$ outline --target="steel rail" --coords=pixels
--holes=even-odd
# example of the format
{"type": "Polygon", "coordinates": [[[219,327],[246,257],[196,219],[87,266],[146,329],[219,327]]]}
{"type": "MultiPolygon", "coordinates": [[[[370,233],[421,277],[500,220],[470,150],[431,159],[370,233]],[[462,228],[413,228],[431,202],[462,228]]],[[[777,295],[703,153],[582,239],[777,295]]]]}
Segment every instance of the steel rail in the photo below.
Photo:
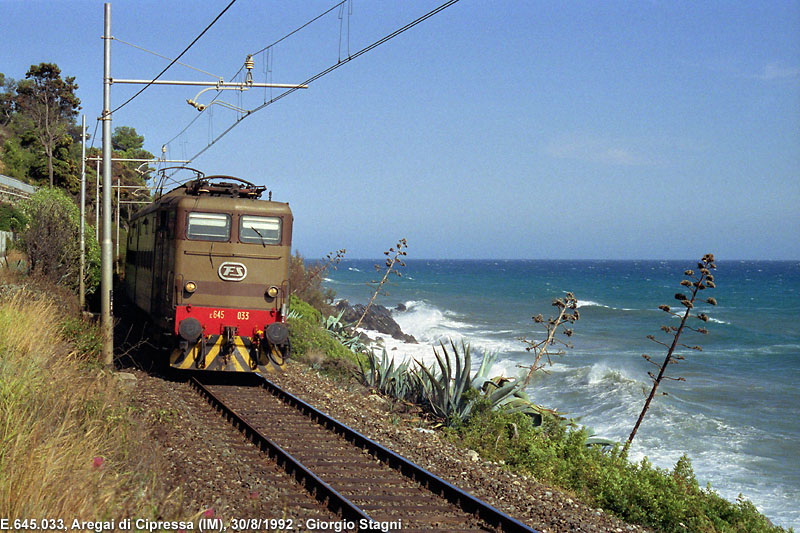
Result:
{"type": "Polygon", "coordinates": [[[373,522],[372,518],[308,469],[291,455],[256,429],[210,391],[195,377],[190,377],[189,382],[215,409],[219,411],[263,451],[267,451],[271,458],[275,458],[280,466],[301,483],[323,504],[327,499],[327,506],[332,512],[341,514],[342,518],[360,524],[369,524],[373,522]]]}
{"type": "Polygon", "coordinates": [[[294,407],[320,424],[339,434],[405,476],[409,477],[468,513],[474,514],[491,526],[500,528],[504,533],[538,533],[537,531],[435,475],[319,410],[276,385],[261,375],[256,375],[259,383],[266,390],[286,403],[294,407]]]}

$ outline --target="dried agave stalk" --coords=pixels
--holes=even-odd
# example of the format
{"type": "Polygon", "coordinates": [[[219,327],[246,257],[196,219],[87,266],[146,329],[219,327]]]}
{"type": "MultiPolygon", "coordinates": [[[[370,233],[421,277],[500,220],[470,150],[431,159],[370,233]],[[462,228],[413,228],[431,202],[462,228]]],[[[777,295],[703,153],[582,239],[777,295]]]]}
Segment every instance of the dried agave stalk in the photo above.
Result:
{"type": "MultiPolygon", "coordinates": [[[[394,274],[400,277],[402,276],[396,267],[402,267],[406,264],[402,261],[402,257],[407,255],[404,249],[408,246],[405,238],[398,240],[397,245],[384,253],[387,257],[385,263],[386,271],[381,281],[372,283],[378,283],[372,297],[365,308],[361,316],[353,328],[354,331],[358,328],[366,316],[368,311],[375,300],[380,293],[382,287],[386,282],[390,274],[394,274]]],[[[376,271],[382,268],[378,265],[375,265],[376,271]]]]}
{"type": "MultiPolygon", "coordinates": [[[[675,355],[675,350],[680,347],[700,351],[701,346],[690,346],[680,343],[679,339],[684,330],[688,329],[701,334],[708,334],[708,330],[703,327],[694,328],[686,323],[691,316],[703,322],[708,322],[709,318],[707,314],[703,313],[692,314],[695,306],[698,293],[707,288],[711,289],[715,288],[714,278],[710,271],[716,268],[713,254],[705,254],[698,264],[699,275],[692,270],[687,270],[683,273],[689,278],[681,281],[682,286],[691,289],[691,296],[680,293],[675,294],[675,299],[686,308],[682,314],[673,312],[668,305],[662,305],[658,308],[681,320],[679,326],[662,326],[661,330],[673,337],[670,343],[665,343],[658,340],[651,334],[647,338],[667,348],[667,354],[661,366],[653,361],[649,355],[643,354],[643,358],[652,364],[659,367],[659,372],[656,376],[651,372],[647,372],[653,381],[653,386],[634,427],[623,448],[627,451],[651,403],[662,380],[666,378],[677,381],[686,381],[683,377],[670,377],[666,375],[666,370],[669,364],[678,362],[685,358],[680,355],[675,355]]],[[[716,301],[712,296],[704,301],[711,305],[717,305],[716,301]]]]}
{"type": "Polygon", "coordinates": [[[534,322],[538,324],[545,324],[547,335],[545,339],[540,341],[533,341],[522,338],[521,341],[527,344],[526,351],[534,353],[534,362],[528,367],[522,367],[529,369],[522,387],[527,386],[534,372],[544,367],[544,363],[541,362],[542,357],[546,356],[549,364],[551,355],[561,355],[565,352],[560,349],[556,352],[549,351],[549,347],[559,343],[567,348],[572,348],[571,344],[557,339],[556,334],[560,327],[564,335],[571,337],[574,331],[566,325],[571,325],[581,317],[577,308],[577,300],[572,292],[567,292],[564,298],[555,299],[552,304],[560,310],[556,318],[550,317],[546,323],[541,314],[532,317],[534,322]]]}

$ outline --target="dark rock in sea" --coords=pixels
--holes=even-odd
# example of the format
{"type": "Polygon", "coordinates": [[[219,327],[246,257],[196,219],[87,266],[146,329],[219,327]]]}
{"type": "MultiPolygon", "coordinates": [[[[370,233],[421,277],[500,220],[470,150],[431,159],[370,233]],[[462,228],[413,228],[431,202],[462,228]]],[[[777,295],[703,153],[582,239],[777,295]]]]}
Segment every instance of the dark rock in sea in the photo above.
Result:
{"type": "MultiPolygon", "coordinates": [[[[361,328],[380,332],[407,343],[417,343],[416,339],[411,335],[405,334],[393,318],[390,311],[385,307],[374,303],[370,308],[360,326],[361,328]]],[[[354,325],[359,319],[363,313],[365,306],[361,304],[351,305],[345,300],[340,300],[335,307],[340,313],[343,309],[342,321],[354,325]]]]}
{"type": "Polygon", "coordinates": [[[405,304],[401,303],[400,303],[396,306],[395,310],[399,312],[403,312],[407,311],[407,307],[405,304]]]}

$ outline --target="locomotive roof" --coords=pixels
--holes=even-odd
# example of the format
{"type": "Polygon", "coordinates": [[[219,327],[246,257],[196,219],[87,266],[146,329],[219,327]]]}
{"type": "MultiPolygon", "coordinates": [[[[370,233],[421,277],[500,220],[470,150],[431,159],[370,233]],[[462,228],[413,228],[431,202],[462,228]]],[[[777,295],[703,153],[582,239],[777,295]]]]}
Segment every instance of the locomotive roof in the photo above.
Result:
{"type": "Polygon", "coordinates": [[[201,180],[190,181],[168,192],[134,215],[132,218],[137,218],[165,206],[177,207],[194,210],[199,209],[215,211],[234,212],[240,211],[254,213],[261,212],[275,214],[292,214],[288,203],[269,200],[263,200],[259,198],[265,187],[256,187],[249,183],[230,176],[210,176],[201,180]],[[233,179],[244,183],[232,183],[221,181],[227,179],[233,179]]]}

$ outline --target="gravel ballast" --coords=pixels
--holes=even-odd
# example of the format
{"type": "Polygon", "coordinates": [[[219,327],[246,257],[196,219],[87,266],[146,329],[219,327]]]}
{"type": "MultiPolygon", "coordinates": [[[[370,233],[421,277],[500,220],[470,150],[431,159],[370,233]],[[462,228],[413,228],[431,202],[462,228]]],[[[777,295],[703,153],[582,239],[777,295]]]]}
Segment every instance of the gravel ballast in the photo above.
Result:
{"type": "MultiPolygon", "coordinates": [[[[223,420],[186,383],[168,380],[139,371],[128,371],[137,378],[129,381],[137,406],[142,409],[150,426],[149,435],[169,466],[161,475],[167,490],[178,496],[185,513],[200,513],[209,508],[222,518],[294,518],[301,523],[309,517],[332,522],[340,519],[315,504],[311,496],[299,496],[295,482],[223,420]]],[[[481,460],[476,451],[458,447],[432,430],[409,425],[407,416],[399,415],[392,402],[354,383],[340,384],[299,362],[289,361],[284,370],[267,376],[271,381],[354,429],[413,461],[440,477],[543,533],[560,532],[612,532],[647,531],[642,527],[628,524],[579,501],[573,496],[525,477],[507,471],[500,465],[481,460]]]]}

